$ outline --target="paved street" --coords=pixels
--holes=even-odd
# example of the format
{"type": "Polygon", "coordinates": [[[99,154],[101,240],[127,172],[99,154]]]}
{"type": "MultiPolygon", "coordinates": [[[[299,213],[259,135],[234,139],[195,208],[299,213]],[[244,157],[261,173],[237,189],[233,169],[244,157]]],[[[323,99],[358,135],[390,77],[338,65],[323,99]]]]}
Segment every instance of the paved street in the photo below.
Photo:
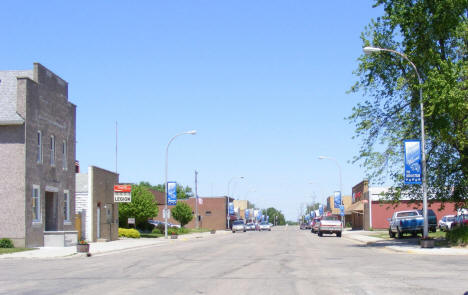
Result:
{"type": "Polygon", "coordinates": [[[367,247],[350,239],[332,236],[318,237],[308,231],[301,231],[296,227],[274,228],[272,232],[253,232],[219,235],[197,239],[172,241],[140,249],[97,255],[88,258],[83,256],[53,259],[0,259],[0,294],[237,294],[462,294],[468,290],[468,260],[466,256],[438,256],[403,254],[376,247],[367,247]]]}

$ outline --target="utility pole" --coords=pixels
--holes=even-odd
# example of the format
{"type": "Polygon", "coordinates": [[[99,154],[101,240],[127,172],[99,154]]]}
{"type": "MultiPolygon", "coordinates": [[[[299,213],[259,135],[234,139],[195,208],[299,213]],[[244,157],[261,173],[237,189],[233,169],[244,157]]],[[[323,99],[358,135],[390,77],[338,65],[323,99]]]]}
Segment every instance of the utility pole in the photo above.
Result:
{"type": "Polygon", "coordinates": [[[198,205],[198,201],[197,184],[197,179],[198,173],[195,169],[195,208],[196,222],[196,226],[197,230],[199,226],[199,222],[198,205]]]}

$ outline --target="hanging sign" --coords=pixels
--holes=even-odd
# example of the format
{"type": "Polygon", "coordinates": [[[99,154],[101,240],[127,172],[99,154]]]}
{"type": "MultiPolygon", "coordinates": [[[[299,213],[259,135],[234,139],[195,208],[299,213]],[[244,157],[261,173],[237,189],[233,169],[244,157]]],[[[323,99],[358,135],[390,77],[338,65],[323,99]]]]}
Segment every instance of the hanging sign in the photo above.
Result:
{"type": "Polygon", "coordinates": [[[177,186],[176,182],[167,182],[167,205],[176,205],[177,203],[177,194],[176,190],[177,186]]]}
{"type": "Polygon", "coordinates": [[[120,203],[120,202],[124,203],[128,203],[131,202],[131,185],[114,185],[114,202],[116,203],[120,203]]]}
{"type": "Polygon", "coordinates": [[[404,140],[404,156],[405,160],[404,183],[407,184],[422,184],[422,168],[421,170],[422,165],[421,144],[420,140],[404,140]]]}
{"type": "Polygon", "coordinates": [[[335,208],[339,208],[341,204],[341,192],[339,191],[335,191],[334,194],[334,206],[335,208]]]}

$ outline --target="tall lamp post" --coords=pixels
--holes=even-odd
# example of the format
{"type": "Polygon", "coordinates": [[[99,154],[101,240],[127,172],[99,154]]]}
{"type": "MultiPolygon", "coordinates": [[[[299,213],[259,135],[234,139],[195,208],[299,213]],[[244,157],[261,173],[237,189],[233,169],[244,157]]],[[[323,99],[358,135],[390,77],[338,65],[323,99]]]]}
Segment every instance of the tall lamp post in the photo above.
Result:
{"type": "MultiPolygon", "coordinates": [[[[325,159],[332,160],[337,165],[339,172],[339,185],[341,197],[341,204],[344,204],[343,199],[342,181],[342,171],[341,167],[339,163],[335,158],[324,156],[320,156],[317,158],[321,160],[325,159]]],[[[344,219],[342,216],[342,222],[344,227],[344,219]]]]}
{"type": "Polygon", "coordinates": [[[406,55],[400,52],[393,50],[384,48],[372,47],[364,47],[363,50],[366,55],[368,55],[379,52],[387,52],[392,53],[398,55],[407,61],[413,68],[418,78],[419,88],[420,112],[421,130],[422,160],[422,181],[423,203],[424,221],[423,234],[423,238],[427,238],[428,234],[427,201],[427,178],[425,148],[425,139],[424,116],[423,102],[422,85],[422,81],[416,66],[406,55]]]}
{"type": "Polygon", "coordinates": [[[167,199],[167,192],[168,172],[168,155],[169,147],[173,140],[179,136],[181,136],[187,134],[195,135],[197,132],[196,130],[193,130],[185,132],[176,135],[171,138],[168,143],[166,148],[165,163],[165,198],[166,198],[164,211],[165,219],[165,236],[166,240],[168,238],[167,231],[168,216],[167,199]]]}
{"type": "Polygon", "coordinates": [[[228,190],[227,201],[227,224],[228,230],[230,227],[230,223],[229,206],[229,201],[230,189],[230,185],[233,180],[238,178],[240,179],[244,179],[244,177],[242,176],[237,176],[233,177],[229,180],[227,190],[228,190]]]}

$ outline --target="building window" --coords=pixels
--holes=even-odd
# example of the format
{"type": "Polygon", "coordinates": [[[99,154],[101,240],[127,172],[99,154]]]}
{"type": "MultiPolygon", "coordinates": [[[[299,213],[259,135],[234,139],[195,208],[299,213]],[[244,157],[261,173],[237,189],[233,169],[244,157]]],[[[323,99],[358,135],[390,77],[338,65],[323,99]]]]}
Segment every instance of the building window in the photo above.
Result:
{"type": "Polygon", "coordinates": [[[213,213],[210,211],[206,211],[205,214],[207,216],[209,216],[213,213]]]}
{"type": "Polygon", "coordinates": [[[70,199],[69,192],[68,190],[64,190],[64,201],[63,205],[64,211],[64,222],[70,222],[70,199]]]}
{"type": "Polygon", "coordinates": [[[52,135],[50,138],[50,164],[51,166],[55,166],[55,137],[52,135]]]}
{"type": "Polygon", "coordinates": [[[32,215],[33,222],[41,222],[41,215],[40,196],[40,187],[37,185],[33,185],[32,196],[32,215]]]}
{"type": "Polygon", "coordinates": [[[42,157],[43,159],[42,152],[42,135],[41,131],[38,131],[37,134],[37,163],[42,163],[42,157]]]}
{"type": "Polygon", "coordinates": [[[67,142],[64,140],[62,144],[62,156],[63,170],[68,170],[67,157],[67,142]]]}

